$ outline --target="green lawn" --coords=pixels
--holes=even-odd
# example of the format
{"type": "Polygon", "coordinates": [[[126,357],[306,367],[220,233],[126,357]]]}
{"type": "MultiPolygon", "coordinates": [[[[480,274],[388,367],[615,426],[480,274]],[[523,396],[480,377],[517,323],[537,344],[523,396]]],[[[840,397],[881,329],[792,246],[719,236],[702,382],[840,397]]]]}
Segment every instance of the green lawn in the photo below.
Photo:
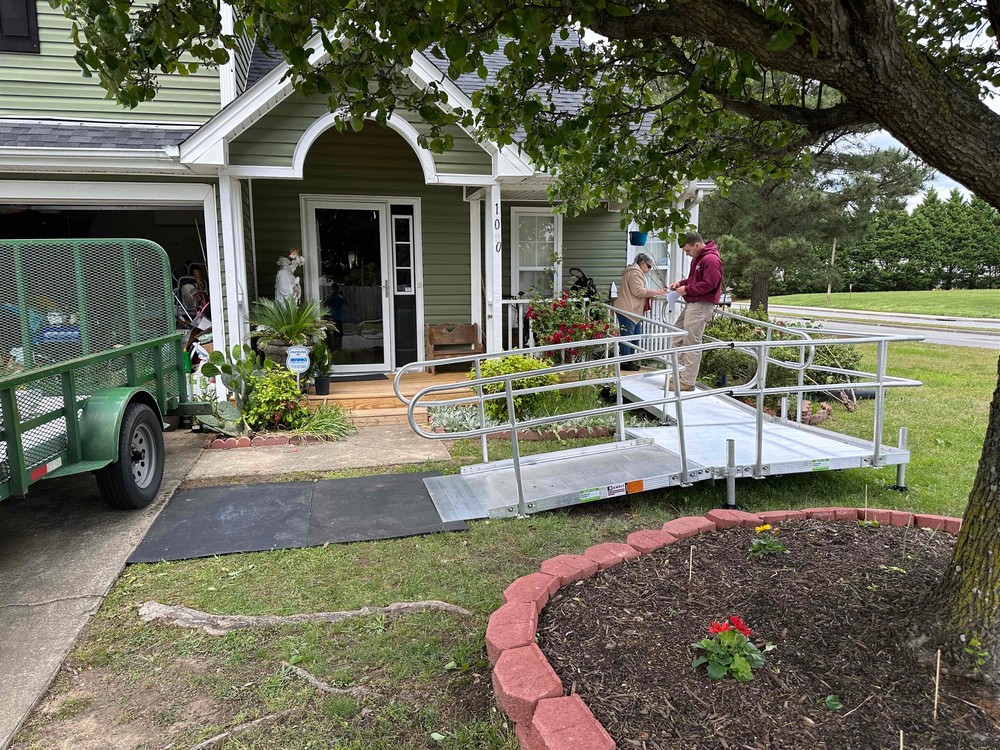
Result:
{"type": "Polygon", "coordinates": [[[832,294],[829,301],[824,293],[780,296],[770,298],[770,304],[810,307],[887,312],[909,313],[958,317],[987,318],[1000,318],[1000,289],[977,289],[973,290],[944,290],[896,292],[840,293],[832,294]]]}
{"type": "MultiPolygon", "coordinates": [[[[428,748],[514,750],[514,735],[493,705],[483,640],[488,614],[501,603],[501,590],[514,578],[536,570],[541,559],[563,552],[579,552],[598,541],[623,539],[630,531],[717,506],[724,497],[724,484],[701,483],[690,488],[660,491],[515,520],[473,522],[467,532],[129,567],[91,623],[48,696],[16,745],[17,749],[85,745],[78,740],[90,731],[129,738],[129,747],[189,748],[233,724],[292,707],[296,712],[283,723],[269,724],[215,746],[221,750],[256,748],[375,750],[428,748]],[[334,625],[312,624],[254,631],[237,631],[223,637],[139,622],[136,607],[149,599],[221,613],[280,614],[348,609],[408,600],[441,599],[473,610],[471,619],[432,611],[388,621],[378,616],[334,625]],[[360,703],[341,696],[323,697],[281,665],[290,659],[332,685],[369,687],[383,697],[360,703]]],[[[926,386],[891,393],[885,440],[893,443],[900,424],[909,426],[914,455],[905,496],[886,489],[895,482],[895,469],[828,472],[738,482],[738,498],[751,509],[862,504],[867,486],[871,505],[960,515],[978,461],[996,369],[996,352],[907,343],[890,349],[890,372],[923,380],[926,386]]],[[[872,435],[872,402],[863,402],[853,415],[836,406],[830,427],[863,437],[872,435]]],[[[477,443],[456,445],[446,470],[477,460],[477,443]]]]}

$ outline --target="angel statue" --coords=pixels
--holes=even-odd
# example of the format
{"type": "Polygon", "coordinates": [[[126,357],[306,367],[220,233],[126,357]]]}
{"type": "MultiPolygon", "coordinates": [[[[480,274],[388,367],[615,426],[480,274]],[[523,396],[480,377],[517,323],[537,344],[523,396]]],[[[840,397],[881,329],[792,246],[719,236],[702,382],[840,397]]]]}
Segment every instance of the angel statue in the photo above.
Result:
{"type": "Polygon", "coordinates": [[[301,283],[295,272],[304,265],[304,259],[296,248],[292,248],[287,255],[279,258],[277,262],[279,269],[276,276],[274,300],[281,303],[291,297],[297,306],[301,303],[302,293],[301,283]]]}

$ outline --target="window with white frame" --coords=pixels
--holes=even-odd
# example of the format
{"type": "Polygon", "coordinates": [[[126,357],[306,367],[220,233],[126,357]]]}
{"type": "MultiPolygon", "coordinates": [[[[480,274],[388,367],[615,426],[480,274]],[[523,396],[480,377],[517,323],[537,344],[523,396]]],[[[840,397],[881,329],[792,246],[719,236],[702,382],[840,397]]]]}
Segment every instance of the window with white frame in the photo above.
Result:
{"type": "Polygon", "coordinates": [[[562,215],[553,215],[549,207],[533,208],[512,208],[511,269],[511,290],[513,295],[537,293],[547,297],[562,288],[561,269],[562,215]]]}

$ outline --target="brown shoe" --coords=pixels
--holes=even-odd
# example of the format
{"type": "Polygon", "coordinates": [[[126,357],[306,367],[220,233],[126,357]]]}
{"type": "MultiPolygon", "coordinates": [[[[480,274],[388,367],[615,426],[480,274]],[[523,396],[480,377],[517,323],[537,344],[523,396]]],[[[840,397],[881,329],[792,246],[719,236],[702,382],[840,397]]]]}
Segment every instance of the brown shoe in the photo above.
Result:
{"type": "MultiPolygon", "coordinates": [[[[680,385],[680,391],[684,392],[687,391],[695,391],[695,385],[689,385],[682,383],[680,385]]],[[[674,391],[674,381],[670,380],[668,383],[668,390],[674,391]]]]}

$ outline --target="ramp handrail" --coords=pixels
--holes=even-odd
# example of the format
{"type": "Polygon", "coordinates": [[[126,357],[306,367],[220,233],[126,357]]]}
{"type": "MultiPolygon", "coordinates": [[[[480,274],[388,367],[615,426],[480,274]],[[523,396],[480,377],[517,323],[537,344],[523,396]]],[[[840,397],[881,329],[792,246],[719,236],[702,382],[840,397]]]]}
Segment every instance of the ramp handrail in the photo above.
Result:
{"type": "MultiPolygon", "coordinates": [[[[872,466],[879,464],[884,418],[885,390],[890,387],[910,387],[922,385],[920,381],[886,375],[888,343],[923,340],[923,336],[898,334],[868,334],[830,329],[816,331],[840,337],[819,339],[807,332],[723,311],[723,315],[752,323],[767,331],[763,341],[709,341],[699,344],[651,349],[641,347],[640,339],[664,338],[668,341],[685,331],[664,321],[628,313],[658,330],[652,337],[648,331],[629,336],[519,348],[517,354],[546,354],[568,350],[603,350],[606,358],[557,364],[536,370],[486,377],[481,376],[483,361],[508,356],[510,352],[466,355],[433,362],[436,367],[458,364],[471,364],[469,380],[456,383],[437,383],[423,387],[408,399],[402,392],[400,381],[408,373],[428,366],[419,361],[400,368],[392,384],[397,398],[406,405],[409,424],[416,433],[428,439],[480,438],[484,464],[489,462],[487,439],[490,434],[509,433],[520,515],[527,514],[522,484],[518,430],[542,426],[573,419],[614,414],[616,418],[616,441],[625,440],[624,412],[660,406],[667,422],[666,405],[675,404],[682,483],[690,479],[684,434],[683,402],[717,395],[755,397],[755,477],[762,477],[764,397],[795,395],[798,406],[804,394],[824,386],[804,383],[804,372],[809,369],[840,375],[849,381],[835,384],[837,389],[874,388],[876,393],[872,466]],[[721,349],[743,350],[757,359],[757,371],[746,384],[682,393],[677,375],[680,370],[678,356],[690,352],[704,352],[721,349]],[[563,414],[519,419],[514,408],[514,397],[611,383],[617,387],[617,404],[563,414]],[[435,406],[477,404],[480,427],[458,432],[438,433],[425,430],[416,422],[415,409],[430,396],[457,390],[474,391],[468,395],[429,402],[435,406]],[[664,396],[625,403],[622,394],[622,364],[652,359],[664,363],[664,396]],[[872,344],[877,347],[875,372],[813,365],[816,346],[839,346],[872,344]],[[516,387],[515,382],[531,377],[567,374],[596,368],[613,368],[612,374],[525,388],[516,387]],[[798,371],[797,385],[768,387],[766,383],[769,364],[798,371]],[[485,403],[498,400],[506,400],[508,423],[496,425],[486,425],[485,403]],[[799,350],[798,362],[778,359],[768,356],[772,349],[794,348],[799,350]],[[774,329],[790,335],[793,340],[773,340],[774,329]],[[486,394],[485,387],[502,384],[502,391],[486,394]],[[626,343],[634,349],[630,354],[621,354],[620,345],[626,343]]],[[[787,400],[783,399],[781,420],[786,419],[787,400]]],[[[622,311],[605,304],[609,315],[622,311]]],[[[796,421],[801,422],[801,408],[797,408],[796,421]]],[[[780,418],[766,416],[766,421],[776,421],[780,418]]]]}

